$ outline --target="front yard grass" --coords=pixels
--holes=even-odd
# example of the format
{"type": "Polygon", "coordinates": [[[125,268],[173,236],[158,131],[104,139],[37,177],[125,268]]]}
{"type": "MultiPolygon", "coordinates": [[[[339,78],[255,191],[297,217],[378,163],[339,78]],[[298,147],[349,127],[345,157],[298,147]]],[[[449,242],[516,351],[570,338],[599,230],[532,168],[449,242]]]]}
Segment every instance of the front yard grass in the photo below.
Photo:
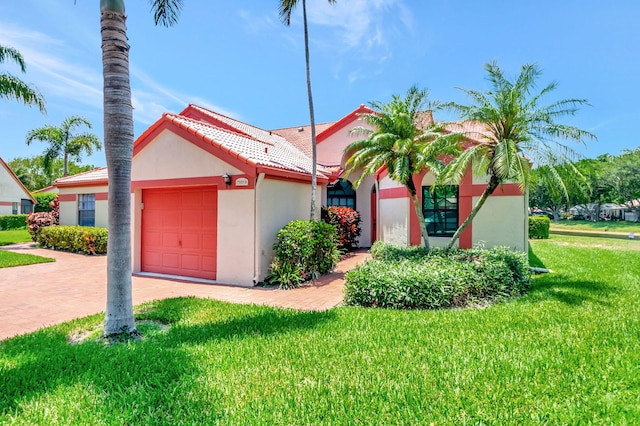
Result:
{"type": "Polygon", "coordinates": [[[556,272],[536,276],[528,296],[482,309],[427,311],[405,311],[343,307],[324,312],[307,312],[247,305],[236,305],[204,299],[184,298],[152,302],[136,308],[137,318],[172,324],[167,331],[153,331],[140,341],[109,346],[93,341],[70,345],[71,333],[100,326],[104,316],[96,315],[0,342],[0,424],[459,424],[634,424],[640,416],[640,257],[635,249],[599,247],[601,239],[583,237],[581,245],[566,244],[566,237],[530,242],[538,263],[556,272]]]}
{"type": "Polygon", "coordinates": [[[635,232],[638,236],[635,238],[640,238],[640,223],[636,222],[618,221],[601,221],[595,222],[580,220],[562,220],[560,221],[551,221],[550,228],[552,229],[567,230],[581,230],[605,232],[620,232],[624,233],[635,232]]]}
{"type": "Polygon", "coordinates": [[[31,242],[32,240],[30,235],[26,229],[20,229],[16,230],[4,230],[0,231],[0,246],[20,243],[27,242],[31,242]]]}
{"type": "Polygon", "coordinates": [[[54,262],[55,259],[30,254],[20,253],[11,252],[6,250],[0,250],[0,268],[28,265],[41,263],[54,262]]]}

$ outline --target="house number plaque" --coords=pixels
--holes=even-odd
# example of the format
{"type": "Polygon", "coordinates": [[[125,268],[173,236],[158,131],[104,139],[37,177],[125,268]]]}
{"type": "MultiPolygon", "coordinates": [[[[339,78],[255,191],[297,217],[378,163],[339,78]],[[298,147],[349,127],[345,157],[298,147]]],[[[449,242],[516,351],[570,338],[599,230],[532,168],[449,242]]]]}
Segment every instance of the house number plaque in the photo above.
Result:
{"type": "Polygon", "coordinates": [[[239,178],[238,177],[235,181],[235,185],[238,186],[247,186],[249,185],[249,181],[247,178],[243,177],[239,178]]]}

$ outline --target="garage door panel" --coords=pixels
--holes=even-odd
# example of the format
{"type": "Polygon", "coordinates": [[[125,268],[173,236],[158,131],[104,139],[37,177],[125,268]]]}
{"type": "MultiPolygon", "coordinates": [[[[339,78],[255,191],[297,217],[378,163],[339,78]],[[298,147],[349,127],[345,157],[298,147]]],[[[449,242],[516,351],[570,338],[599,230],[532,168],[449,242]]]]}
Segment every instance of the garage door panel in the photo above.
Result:
{"type": "Polygon", "coordinates": [[[190,187],[188,188],[156,189],[143,189],[142,234],[142,271],[210,279],[216,279],[217,249],[217,190],[212,187],[190,187]]]}

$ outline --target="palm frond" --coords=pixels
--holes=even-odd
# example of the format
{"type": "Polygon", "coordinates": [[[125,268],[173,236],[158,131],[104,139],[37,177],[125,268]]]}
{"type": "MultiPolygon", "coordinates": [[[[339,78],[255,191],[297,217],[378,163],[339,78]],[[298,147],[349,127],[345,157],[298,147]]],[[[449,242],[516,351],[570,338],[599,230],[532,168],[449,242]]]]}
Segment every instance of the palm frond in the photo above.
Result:
{"type": "Polygon", "coordinates": [[[41,112],[46,112],[45,99],[39,91],[23,82],[19,79],[7,73],[0,74],[0,98],[17,100],[28,106],[37,106],[41,112]]]}
{"type": "Polygon", "coordinates": [[[151,9],[154,19],[156,25],[160,24],[166,27],[170,27],[176,24],[178,21],[183,8],[183,0],[152,0],[151,5],[151,9]]]}
{"type": "Polygon", "coordinates": [[[26,72],[26,65],[22,56],[19,51],[14,48],[7,46],[0,45],[0,63],[4,63],[8,58],[18,65],[23,73],[26,72]]]}

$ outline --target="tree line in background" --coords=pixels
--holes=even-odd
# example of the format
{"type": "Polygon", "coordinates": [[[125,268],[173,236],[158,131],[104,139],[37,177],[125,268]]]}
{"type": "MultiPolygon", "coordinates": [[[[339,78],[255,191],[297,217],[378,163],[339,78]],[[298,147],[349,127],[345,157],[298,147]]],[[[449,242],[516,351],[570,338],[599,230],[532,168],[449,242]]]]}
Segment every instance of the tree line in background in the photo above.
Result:
{"type": "Polygon", "coordinates": [[[550,215],[556,220],[566,218],[570,208],[576,205],[581,213],[580,217],[589,220],[597,221],[602,219],[601,215],[602,205],[611,203],[625,206],[628,210],[636,213],[636,221],[640,213],[640,147],[633,149],[624,149],[620,155],[603,154],[593,159],[583,159],[572,163],[568,163],[555,171],[561,175],[569,170],[574,169],[580,173],[580,178],[566,181],[566,195],[561,187],[543,184],[543,178],[553,171],[541,167],[533,170],[533,183],[530,188],[529,203],[530,208],[537,208],[550,215]]]}

